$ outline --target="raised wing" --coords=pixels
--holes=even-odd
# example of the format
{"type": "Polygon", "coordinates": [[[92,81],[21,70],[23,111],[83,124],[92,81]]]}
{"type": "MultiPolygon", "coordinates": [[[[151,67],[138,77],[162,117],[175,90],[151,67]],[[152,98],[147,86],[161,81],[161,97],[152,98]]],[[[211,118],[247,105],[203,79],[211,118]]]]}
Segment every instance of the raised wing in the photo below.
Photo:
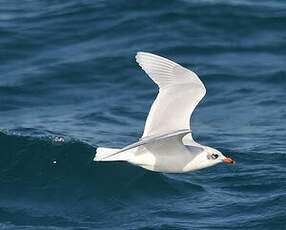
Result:
{"type": "Polygon", "coordinates": [[[158,135],[179,130],[183,130],[187,129],[190,130],[190,117],[193,111],[206,92],[206,90],[203,84],[195,73],[185,68],[174,62],[162,57],[150,53],[142,52],[138,52],[136,56],[136,60],[142,68],[148,75],[159,87],[159,93],[151,108],[146,121],[144,132],[142,138],[154,135],[158,135]]]}

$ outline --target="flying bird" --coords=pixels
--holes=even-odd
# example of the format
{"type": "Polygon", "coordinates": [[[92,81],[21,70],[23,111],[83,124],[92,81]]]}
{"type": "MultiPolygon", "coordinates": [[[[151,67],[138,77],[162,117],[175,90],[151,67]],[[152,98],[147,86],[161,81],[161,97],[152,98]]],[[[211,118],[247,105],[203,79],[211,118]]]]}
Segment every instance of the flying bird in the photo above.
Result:
{"type": "Polygon", "coordinates": [[[225,156],[219,151],[211,147],[205,146],[198,143],[193,139],[190,124],[190,118],[195,108],[206,93],[206,88],[197,75],[193,72],[170,60],[160,56],[145,52],[138,52],[135,59],[138,63],[147,74],[159,87],[159,92],[149,112],[145,125],[143,136],[136,142],[121,149],[98,147],[93,161],[126,161],[152,171],[172,173],[182,173],[197,170],[215,165],[222,162],[235,163],[231,158],[225,156]]]}

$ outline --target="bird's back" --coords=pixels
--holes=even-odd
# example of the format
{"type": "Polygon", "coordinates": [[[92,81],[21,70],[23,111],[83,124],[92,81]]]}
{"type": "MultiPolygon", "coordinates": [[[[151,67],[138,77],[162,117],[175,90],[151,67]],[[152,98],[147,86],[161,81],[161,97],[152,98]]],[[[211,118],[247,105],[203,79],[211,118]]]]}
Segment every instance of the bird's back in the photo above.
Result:
{"type": "Polygon", "coordinates": [[[129,160],[129,162],[138,165],[142,167],[153,171],[168,172],[180,173],[184,172],[189,171],[187,165],[189,165],[192,160],[196,157],[197,153],[192,152],[188,147],[184,145],[182,141],[182,137],[180,135],[171,137],[149,143],[139,146],[132,156],[129,160]]]}

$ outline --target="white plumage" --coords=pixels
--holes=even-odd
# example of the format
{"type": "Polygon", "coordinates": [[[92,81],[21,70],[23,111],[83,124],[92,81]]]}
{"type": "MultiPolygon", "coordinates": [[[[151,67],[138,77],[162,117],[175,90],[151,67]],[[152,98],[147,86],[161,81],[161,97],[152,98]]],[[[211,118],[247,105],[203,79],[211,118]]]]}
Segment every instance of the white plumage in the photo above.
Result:
{"type": "Polygon", "coordinates": [[[199,169],[211,166],[224,161],[231,163],[235,162],[229,158],[226,158],[222,153],[215,149],[198,144],[193,140],[190,127],[190,117],[195,108],[206,93],[205,87],[201,81],[195,73],[168,59],[146,52],[138,52],[136,56],[136,60],[149,77],[159,86],[159,93],[151,108],[147,118],[143,135],[139,141],[122,149],[98,148],[94,161],[127,161],[153,171],[180,173],[199,169]]]}

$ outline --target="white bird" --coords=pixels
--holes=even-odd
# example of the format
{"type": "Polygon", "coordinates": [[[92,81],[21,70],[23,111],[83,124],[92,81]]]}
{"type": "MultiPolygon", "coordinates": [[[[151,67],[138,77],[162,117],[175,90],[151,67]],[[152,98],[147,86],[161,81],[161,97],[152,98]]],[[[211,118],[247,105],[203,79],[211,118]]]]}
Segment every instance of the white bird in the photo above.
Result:
{"type": "Polygon", "coordinates": [[[227,158],[219,151],[213,148],[199,144],[193,140],[190,125],[190,118],[193,111],[205,94],[206,90],[204,85],[195,73],[168,59],[146,52],[138,52],[136,56],[136,60],[149,77],[159,86],[159,93],[151,108],[147,118],[143,135],[141,139],[137,142],[120,149],[98,147],[94,161],[126,161],[152,171],[174,173],[182,173],[196,170],[212,166],[222,162],[235,163],[231,158],[227,158]]]}

